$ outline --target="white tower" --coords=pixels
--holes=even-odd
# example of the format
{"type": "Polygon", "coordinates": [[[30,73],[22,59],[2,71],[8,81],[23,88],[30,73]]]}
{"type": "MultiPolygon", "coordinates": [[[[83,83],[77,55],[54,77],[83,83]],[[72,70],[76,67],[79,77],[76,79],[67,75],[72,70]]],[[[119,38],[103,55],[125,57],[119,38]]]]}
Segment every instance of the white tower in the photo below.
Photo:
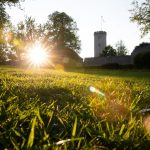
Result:
{"type": "Polygon", "coordinates": [[[106,45],[106,34],[108,34],[104,31],[97,31],[99,32],[94,32],[94,57],[98,57],[101,56],[99,55],[103,53],[101,52],[105,49],[106,45]]]}

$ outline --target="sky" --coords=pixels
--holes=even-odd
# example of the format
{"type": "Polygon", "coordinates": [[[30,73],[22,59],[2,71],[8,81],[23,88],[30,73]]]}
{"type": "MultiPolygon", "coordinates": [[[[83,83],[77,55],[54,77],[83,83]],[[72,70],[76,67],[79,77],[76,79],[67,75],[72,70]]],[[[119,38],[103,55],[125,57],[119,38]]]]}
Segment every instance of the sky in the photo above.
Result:
{"type": "MultiPolygon", "coordinates": [[[[55,11],[64,12],[71,16],[77,24],[78,29],[79,27],[78,35],[81,41],[81,51],[80,56],[84,58],[89,57],[94,57],[94,32],[103,30],[107,32],[107,45],[111,45],[115,48],[116,43],[121,40],[123,41],[125,45],[128,50],[129,54],[133,51],[134,47],[138,45],[142,42],[150,42],[150,36],[147,36],[142,39],[141,40],[139,28],[136,23],[131,23],[129,17],[130,19],[131,13],[128,11],[133,8],[132,1],[134,0],[25,0],[25,2],[21,2],[21,6],[22,10],[16,7],[7,7],[7,12],[10,16],[10,19],[14,25],[21,21],[25,19],[25,16],[30,16],[36,19],[36,23],[45,23],[47,20],[47,16],[55,11]],[[102,21],[102,16],[104,21],[102,21]]],[[[143,0],[138,0],[141,1],[143,0]]]]}

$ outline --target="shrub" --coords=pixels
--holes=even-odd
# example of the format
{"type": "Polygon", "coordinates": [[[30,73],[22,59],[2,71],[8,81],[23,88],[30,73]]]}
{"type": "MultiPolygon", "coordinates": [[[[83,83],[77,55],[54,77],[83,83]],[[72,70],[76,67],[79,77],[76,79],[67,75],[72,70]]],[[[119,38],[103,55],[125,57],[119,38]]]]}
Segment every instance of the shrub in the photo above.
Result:
{"type": "Polygon", "coordinates": [[[137,54],[134,58],[134,63],[135,67],[139,68],[140,69],[150,69],[150,52],[145,52],[137,54]]]}

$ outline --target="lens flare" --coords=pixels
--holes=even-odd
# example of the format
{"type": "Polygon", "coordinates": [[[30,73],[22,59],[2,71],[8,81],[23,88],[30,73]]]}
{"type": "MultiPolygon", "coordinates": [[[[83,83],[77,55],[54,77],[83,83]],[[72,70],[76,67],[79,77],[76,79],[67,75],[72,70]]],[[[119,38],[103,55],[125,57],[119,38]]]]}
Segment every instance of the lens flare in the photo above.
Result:
{"type": "Polygon", "coordinates": [[[148,117],[147,115],[144,119],[143,124],[145,129],[148,134],[150,134],[150,114],[148,117]]]}
{"type": "Polygon", "coordinates": [[[29,49],[27,54],[27,58],[30,63],[35,66],[40,66],[45,64],[46,62],[47,64],[48,59],[48,55],[46,51],[41,45],[42,44],[36,43],[34,46],[29,49]]]}
{"type": "Polygon", "coordinates": [[[103,97],[105,97],[105,94],[99,90],[92,86],[90,86],[89,89],[92,93],[96,93],[103,97]]]}

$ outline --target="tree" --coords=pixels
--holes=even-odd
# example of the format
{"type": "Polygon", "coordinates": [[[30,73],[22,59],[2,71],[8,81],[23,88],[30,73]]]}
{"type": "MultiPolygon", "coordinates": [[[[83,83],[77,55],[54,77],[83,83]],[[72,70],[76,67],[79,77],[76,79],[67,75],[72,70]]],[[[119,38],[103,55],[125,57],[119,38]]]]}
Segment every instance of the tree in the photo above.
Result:
{"type": "Polygon", "coordinates": [[[150,58],[150,51],[148,51],[146,52],[140,53],[134,56],[134,64],[137,68],[144,69],[142,68],[146,69],[150,69],[150,60],[149,62],[150,58]]]}
{"type": "Polygon", "coordinates": [[[30,17],[26,17],[26,19],[25,20],[20,22],[15,29],[14,33],[13,34],[13,42],[11,44],[13,45],[13,49],[16,54],[19,61],[21,61],[22,54],[24,53],[26,49],[30,48],[34,43],[40,39],[39,28],[38,24],[36,24],[35,19],[34,19],[30,17]]]}
{"type": "Polygon", "coordinates": [[[130,9],[131,15],[130,20],[133,22],[135,22],[140,26],[141,34],[142,37],[147,34],[149,33],[150,29],[150,0],[144,0],[144,2],[140,3],[137,1],[133,1],[133,5],[134,7],[131,11],[130,9]]]}
{"type": "Polygon", "coordinates": [[[7,55],[6,51],[7,52],[9,48],[6,42],[7,42],[4,35],[4,31],[7,24],[9,24],[9,15],[7,13],[5,7],[6,9],[6,5],[12,6],[13,5],[19,4],[19,1],[25,1],[23,0],[0,0],[0,61],[1,63],[7,60],[8,58],[7,59],[7,55]]]}
{"type": "Polygon", "coordinates": [[[18,3],[20,1],[25,1],[23,0],[1,0],[1,2],[0,3],[5,4],[9,4],[10,5],[18,3]]]}
{"type": "Polygon", "coordinates": [[[7,57],[5,49],[6,47],[5,43],[2,44],[1,42],[0,47],[0,63],[4,63],[6,61],[7,57]]]}
{"type": "Polygon", "coordinates": [[[122,40],[121,40],[117,42],[116,45],[117,56],[125,56],[127,54],[127,50],[122,40]]]}
{"type": "Polygon", "coordinates": [[[4,25],[8,20],[8,16],[6,12],[5,13],[5,8],[0,1],[0,32],[3,32],[1,30],[3,29],[4,25]]]}
{"type": "Polygon", "coordinates": [[[9,17],[8,14],[7,14],[5,9],[6,5],[7,5],[11,6],[19,3],[19,1],[25,1],[23,0],[1,0],[0,3],[0,29],[2,29],[3,28],[5,23],[8,22],[9,17]]]}
{"type": "Polygon", "coordinates": [[[50,43],[48,44],[52,45],[53,49],[57,50],[66,49],[71,49],[78,53],[80,52],[80,41],[78,35],[77,37],[77,33],[78,29],[75,21],[69,16],[66,13],[62,12],[57,12],[57,11],[52,14],[48,16],[48,20],[44,28],[47,30],[45,30],[46,40],[50,43]]]}
{"type": "Polygon", "coordinates": [[[36,25],[35,19],[34,19],[30,17],[26,17],[24,21],[20,21],[20,23],[18,23],[16,27],[12,26],[9,22],[4,25],[1,36],[0,43],[0,51],[1,58],[5,59],[12,61],[16,60],[20,62],[23,60],[23,55],[24,55],[26,50],[31,47],[38,41],[40,42],[40,41],[44,36],[40,28],[42,26],[37,24],[36,25]],[[2,56],[7,56],[5,57],[2,56]],[[5,54],[7,55],[4,55],[5,54]]]}
{"type": "Polygon", "coordinates": [[[116,50],[111,46],[109,45],[107,46],[106,46],[104,50],[102,52],[101,56],[116,56],[117,54],[116,50]]]}
{"type": "Polygon", "coordinates": [[[0,39],[0,61],[1,63],[5,62],[8,58],[7,55],[10,50],[11,47],[10,46],[8,43],[8,41],[10,41],[11,34],[9,33],[11,33],[10,30],[12,30],[12,24],[8,22],[8,23],[5,24],[3,28],[3,30],[1,30],[0,39]]]}

